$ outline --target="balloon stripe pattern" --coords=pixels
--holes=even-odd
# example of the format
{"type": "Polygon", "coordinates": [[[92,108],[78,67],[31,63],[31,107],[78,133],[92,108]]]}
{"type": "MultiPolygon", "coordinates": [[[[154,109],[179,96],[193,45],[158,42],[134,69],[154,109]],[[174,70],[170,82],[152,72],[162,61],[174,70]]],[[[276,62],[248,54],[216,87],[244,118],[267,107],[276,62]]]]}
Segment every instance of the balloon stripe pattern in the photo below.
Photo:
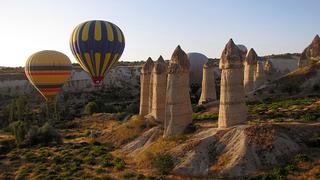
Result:
{"type": "Polygon", "coordinates": [[[46,100],[47,100],[54,96],[61,91],[61,89],[64,84],[71,75],[72,66],[70,61],[68,57],[60,52],[55,51],[51,51],[45,50],[47,51],[41,51],[34,54],[29,57],[26,63],[25,70],[26,75],[29,80],[41,94],[46,100]]]}
{"type": "Polygon", "coordinates": [[[96,85],[100,85],[105,75],[119,59],[124,50],[125,45],[125,41],[124,36],[122,32],[119,27],[112,23],[106,21],[94,20],[92,21],[88,21],[81,24],[76,27],[71,35],[70,46],[72,52],[78,61],[81,67],[90,74],[93,81],[96,85]]]}

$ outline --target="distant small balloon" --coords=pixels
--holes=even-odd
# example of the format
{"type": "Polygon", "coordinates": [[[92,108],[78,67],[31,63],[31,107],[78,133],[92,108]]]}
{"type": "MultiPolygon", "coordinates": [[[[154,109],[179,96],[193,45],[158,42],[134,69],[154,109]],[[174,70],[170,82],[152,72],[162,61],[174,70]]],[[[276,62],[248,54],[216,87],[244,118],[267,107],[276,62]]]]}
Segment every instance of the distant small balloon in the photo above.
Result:
{"type": "Polygon", "coordinates": [[[93,20],[82,23],[75,28],[71,36],[70,45],[71,50],[77,60],[82,68],[89,73],[93,81],[96,86],[100,86],[103,80],[106,73],[117,63],[121,56],[124,50],[125,45],[125,41],[124,36],[122,32],[119,27],[112,23],[105,21],[97,20],[93,20]]]}
{"type": "Polygon", "coordinates": [[[71,74],[72,67],[71,62],[67,56],[60,52],[56,51],[48,50],[44,50],[46,51],[41,51],[34,54],[30,56],[26,62],[25,73],[28,79],[31,83],[40,93],[46,100],[48,100],[53,97],[60,92],[63,85],[67,81],[71,74]]]}

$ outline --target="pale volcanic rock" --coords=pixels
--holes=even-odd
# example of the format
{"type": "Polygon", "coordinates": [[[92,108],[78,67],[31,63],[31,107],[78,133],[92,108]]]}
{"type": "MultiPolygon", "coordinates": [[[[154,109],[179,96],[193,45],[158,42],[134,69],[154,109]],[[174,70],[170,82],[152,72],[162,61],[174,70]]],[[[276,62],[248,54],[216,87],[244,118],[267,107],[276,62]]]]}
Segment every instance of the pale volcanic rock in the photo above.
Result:
{"type": "Polygon", "coordinates": [[[225,48],[222,54],[219,66],[221,70],[222,68],[221,77],[220,104],[219,111],[218,128],[225,128],[236,125],[240,124],[246,121],[247,113],[247,108],[245,102],[244,90],[243,83],[243,63],[241,59],[241,53],[237,46],[236,46],[231,38],[225,47],[225,48]]]}
{"type": "Polygon", "coordinates": [[[181,48],[182,47],[178,46],[173,53],[171,59],[168,69],[168,73],[166,97],[166,116],[164,124],[164,137],[173,136],[178,135],[183,133],[185,129],[192,121],[192,109],[189,91],[190,64],[190,63],[186,54],[181,48]]]}
{"type": "Polygon", "coordinates": [[[165,98],[166,98],[167,74],[167,66],[162,56],[161,55],[155,63],[152,72],[152,93],[151,116],[153,116],[154,120],[158,122],[163,123],[165,119],[165,107],[166,103],[165,98]]]}
{"type": "Polygon", "coordinates": [[[143,66],[141,70],[140,79],[141,88],[140,95],[140,110],[139,114],[143,116],[149,114],[150,102],[150,94],[151,78],[151,74],[154,64],[151,58],[149,57],[146,62],[143,66]]]}
{"type": "Polygon", "coordinates": [[[307,65],[314,63],[312,62],[316,62],[320,61],[320,39],[319,35],[316,35],[311,44],[305,49],[301,55],[299,63],[299,67],[303,67],[307,65]]]}
{"type": "Polygon", "coordinates": [[[257,61],[258,61],[258,57],[256,53],[253,48],[251,48],[248,54],[245,59],[244,64],[244,88],[246,93],[252,91],[254,88],[254,77],[256,69],[257,61]]]}
{"type": "Polygon", "coordinates": [[[204,63],[203,70],[202,89],[201,95],[199,101],[199,105],[209,102],[217,100],[216,93],[215,83],[215,79],[214,72],[215,74],[214,67],[214,63],[211,61],[210,61],[205,64],[204,63]]]}
{"type": "Polygon", "coordinates": [[[259,61],[258,60],[257,65],[254,78],[254,89],[257,89],[258,88],[266,82],[266,77],[264,69],[263,62],[259,61]]]}
{"type": "Polygon", "coordinates": [[[273,64],[270,60],[266,60],[264,67],[264,70],[266,74],[271,74],[276,72],[276,70],[273,65],[273,64]]]}

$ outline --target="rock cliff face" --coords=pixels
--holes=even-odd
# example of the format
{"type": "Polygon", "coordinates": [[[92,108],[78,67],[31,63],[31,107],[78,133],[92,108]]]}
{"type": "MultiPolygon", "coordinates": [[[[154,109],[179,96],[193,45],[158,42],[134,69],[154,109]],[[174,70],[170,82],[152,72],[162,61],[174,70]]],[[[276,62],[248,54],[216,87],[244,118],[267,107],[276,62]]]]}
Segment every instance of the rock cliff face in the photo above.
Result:
{"type": "MultiPolygon", "coordinates": [[[[135,66],[117,66],[108,73],[105,78],[103,82],[103,88],[120,88],[129,86],[134,87],[139,86],[139,79],[140,71],[141,67],[135,66]]],[[[31,93],[35,92],[35,88],[30,84],[26,77],[24,73],[20,72],[21,73],[4,73],[0,74],[0,94],[3,95],[17,96],[31,93]]],[[[73,68],[71,77],[65,85],[64,84],[63,90],[66,92],[89,92],[95,90],[94,86],[86,72],[78,68],[73,68]]]]}
{"type": "Polygon", "coordinates": [[[316,35],[311,44],[305,49],[301,55],[299,63],[299,67],[303,67],[307,65],[314,63],[312,62],[316,62],[320,61],[320,39],[319,35],[316,35]]]}

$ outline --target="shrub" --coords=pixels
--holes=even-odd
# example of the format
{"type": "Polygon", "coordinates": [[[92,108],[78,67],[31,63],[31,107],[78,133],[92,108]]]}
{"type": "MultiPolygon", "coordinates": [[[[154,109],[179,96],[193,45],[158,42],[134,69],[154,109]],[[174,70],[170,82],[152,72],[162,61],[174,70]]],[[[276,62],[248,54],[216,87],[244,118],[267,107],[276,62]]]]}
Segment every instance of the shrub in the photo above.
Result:
{"type": "Polygon", "coordinates": [[[62,136],[50,125],[48,124],[50,123],[46,123],[39,129],[39,133],[38,137],[40,138],[40,141],[38,142],[46,144],[50,142],[55,142],[59,144],[60,144],[64,141],[62,141],[62,136]]]}
{"type": "Polygon", "coordinates": [[[302,154],[300,153],[296,155],[295,158],[296,161],[305,162],[309,161],[309,157],[305,154],[302,154]]]}
{"type": "Polygon", "coordinates": [[[15,143],[14,140],[2,140],[4,141],[0,141],[0,154],[4,154],[8,152],[14,148],[15,147],[15,143]]]}
{"type": "Polygon", "coordinates": [[[315,136],[310,138],[309,140],[308,138],[307,145],[310,147],[320,147],[320,135],[318,134],[319,135],[315,135],[315,136]]]}
{"type": "Polygon", "coordinates": [[[129,105],[126,107],[126,112],[129,113],[134,114],[138,114],[139,110],[139,107],[137,103],[133,103],[129,105]]]}
{"type": "Polygon", "coordinates": [[[118,112],[114,105],[106,105],[104,108],[103,112],[108,113],[114,113],[118,112]]]}
{"type": "Polygon", "coordinates": [[[88,156],[84,158],[84,162],[87,164],[91,165],[95,165],[96,164],[96,160],[95,157],[91,156],[88,156]]]}
{"type": "Polygon", "coordinates": [[[26,122],[21,121],[17,121],[13,123],[10,126],[15,137],[15,138],[17,145],[30,145],[43,144],[47,144],[53,142],[59,143],[59,144],[63,143],[61,135],[51,126],[47,123],[46,123],[40,128],[37,126],[31,126],[26,123],[26,122]]]}
{"type": "Polygon", "coordinates": [[[193,108],[193,112],[197,113],[198,112],[204,111],[206,108],[202,105],[197,105],[199,106],[194,106],[193,108]]]}
{"type": "Polygon", "coordinates": [[[168,154],[164,154],[156,156],[153,160],[153,166],[158,173],[163,174],[168,174],[174,167],[174,162],[172,156],[168,154]]]}
{"type": "Polygon", "coordinates": [[[93,115],[91,114],[95,113],[99,112],[99,108],[97,104],[94,102],[90,102],[85,106],[84,113],[84,114],[89,115],[93,115]]]}
{"type": "Polygon", "coordinates": [[[25,139],[25,137],[28,132],[28,124],[23,121],[17,121],[15,122],[14,122],[10,124],[10,128],[15,138],[16,142],[18,145],[22,144],[25,139]]]}
{"type": "Polygon", "coordinates": [[[116,158],[113,163],[115,168],[118,170],[123,170],[125,166],[126,165],[124,160],[120,158],[116,158]]]}

